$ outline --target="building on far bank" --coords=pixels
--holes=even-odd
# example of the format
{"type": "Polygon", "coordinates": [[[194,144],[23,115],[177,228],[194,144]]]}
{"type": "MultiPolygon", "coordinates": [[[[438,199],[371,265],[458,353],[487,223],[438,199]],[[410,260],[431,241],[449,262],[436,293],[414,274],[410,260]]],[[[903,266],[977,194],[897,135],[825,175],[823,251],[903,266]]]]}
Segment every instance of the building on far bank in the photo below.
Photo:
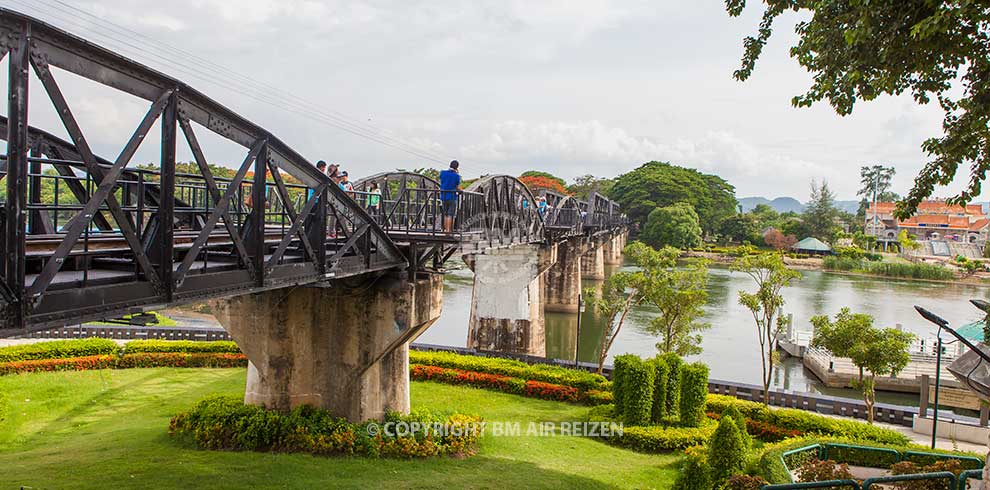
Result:
{"type": "Polygon", "coordinates": [[[916,215],[906,220],[898,220],[893,217],[895,202],[878,202],[875,207],[871,204],[866,212],[865,227],[866,233],[877,237],[879,243],[884,244],[896,241],[901,230],[905,230],[919,240],[934,242],[954,242],[974,244],[982,248],[986,245],[990,228],[990,220],[980,204],[972,204],[965,206],[947,204],[943,199],[920,202],[916,215]]]}

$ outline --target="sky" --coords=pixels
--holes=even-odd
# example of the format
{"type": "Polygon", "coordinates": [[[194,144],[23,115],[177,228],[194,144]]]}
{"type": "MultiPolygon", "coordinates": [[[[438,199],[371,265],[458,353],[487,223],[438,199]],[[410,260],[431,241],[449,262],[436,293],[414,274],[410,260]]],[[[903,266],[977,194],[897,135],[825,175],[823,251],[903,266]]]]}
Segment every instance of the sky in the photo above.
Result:
{"type": "MultiPolygon", "coordinates": [[[[897,167],[893,190],[904,194],[926,159],[919,146],[925,138],[939,135],[942,115],[937,106],[918,106],[908,97],[887,97],[858,105],[851,116],[839,117],[826,105],[793,109],[789,100],[809,87],[812,78],[788,56],[797,15],[782,16],[752,78],[744,83],[731,78],[742,53],[742,38],[755,31],[761,12],[757,1],[739,18],[728,17],[721,1],[610,2],[595,0],[534,1],[500,0],[414,2],[402,1],[190,0],[0,0],[0,6],[30,14],[180,79],[270,131],[312,161],[338,162],[354,177],[400,168],[439,167],[458,158],[464,176],[544,170],[569,180],[586,173],[610,178],[657,159],[719,175],[735,186],[737,196],[790,196],[806,201],[812,179],[827,181],[839,199],[854,199],[859,185],[859,166],[880,163],[897,167]],[[373,141],[341,129],[341,125],[381,141],[373,141]],[[393,146],[416,147],[413,155],[393,146]],[[156,41],[180,50],[162,51],[156,41]]],[[[56,75],[96,153],[115,157],[148,106],[146,102],[62,72],[56,75]]],[[[61,135],[65,134],[36,80],[32,83],[31,124],[61,135]]],[[[246,151],[217,138],[204,138],[210,161],[234,167],[246,151]]],[[[133,163],[156,161],[157,142],[148,138],[133,163]]],[[[954,185],[936,192],[943,197],[961,188],[965,174],[954,185]]],[[[179,159],[192,159],[185,145],[179,144],[179,159]]]]}

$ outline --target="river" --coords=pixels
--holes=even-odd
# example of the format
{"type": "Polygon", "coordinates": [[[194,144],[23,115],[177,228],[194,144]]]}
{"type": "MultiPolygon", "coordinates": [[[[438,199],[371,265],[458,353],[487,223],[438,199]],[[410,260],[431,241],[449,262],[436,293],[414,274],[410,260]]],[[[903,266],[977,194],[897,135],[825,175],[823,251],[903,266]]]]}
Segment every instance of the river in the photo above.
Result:
{"type": "MultiPolygon", "coordinates": [[[[981,313],[967,301],[972,298],[990,299],[990,289],[978,286],[909,281],[846,275],[817,271],[803,271],[803,278],[784,290],[785,313],[793,315],[794,328],[811,331],[810,317],[819,314],[833,315],[846,305],[854,311],[872,314],[878,327],[899,325],[921,337],[933,337],[936,329],[914,312],[913,305],[920,305],[946,318],[953,327],[979,319],[981,313]]],[[[759,345],[751,312],[738,304],[738,290],[755,291],[755,284],[747,275],[714,265],[709,272],[709,297],[704,320],[712,327],[703,333],[702,353],[692,358],[709,364],[712,378],[760,385],[761,375],[759,345]]],[[[417,342],[463,347],[466,343],[473,277],[469,269],[462,267],[447,274],[445,281],[443,312],[439,320],[418,338],[417,342]]],[[[581,317],[581,340],[577,342],[577,314],[546,313],[547,356],[552,358],[573,359],[577,346],[581,361],[594,361],[604,327],[603,319],[588,307],[581,317]]],[[[643,306],[633,311],[611,349],[609,358],[626,352],[652,357],[657,339],[642,329],[657,312],[643,306]]],[[[855,397],[853,390],[825,388],[797,359],[784,359],[775,376],[774,387],[786,389],[855,397]]],[[[879,401],[917,405],[917,395],[884,393],[879,396],[879,401]]],[[[618,267],[609,267],[605,273],[613,274],[618,267]]],[[[585,287],[595,286],[595,281],[585,281],[585,287]]]]}

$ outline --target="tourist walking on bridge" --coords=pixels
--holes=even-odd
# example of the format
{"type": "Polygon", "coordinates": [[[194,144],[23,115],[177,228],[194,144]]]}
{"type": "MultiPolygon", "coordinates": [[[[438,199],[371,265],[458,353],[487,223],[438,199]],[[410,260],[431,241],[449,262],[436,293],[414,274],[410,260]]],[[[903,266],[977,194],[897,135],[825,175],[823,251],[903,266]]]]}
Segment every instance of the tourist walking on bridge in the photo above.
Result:
{"type": "Polygon", "coordinates": [[[371,182],[367,198],[367,210],[373,217],[377,218],[381,197],[381,191],[377,182],[371,182]]]}
{"type": "Polygon", "coordinates": [[[439,176],[440,180],[440,198],[442,206],[443,218],[443,230],[448,233],[453,232],[454,218],[456,214],[458,197],[457,190],[461,182],[461,177],[459,174],[459,163],[456,159],[450,162],[450,168],[441,172],[439,176]]]}

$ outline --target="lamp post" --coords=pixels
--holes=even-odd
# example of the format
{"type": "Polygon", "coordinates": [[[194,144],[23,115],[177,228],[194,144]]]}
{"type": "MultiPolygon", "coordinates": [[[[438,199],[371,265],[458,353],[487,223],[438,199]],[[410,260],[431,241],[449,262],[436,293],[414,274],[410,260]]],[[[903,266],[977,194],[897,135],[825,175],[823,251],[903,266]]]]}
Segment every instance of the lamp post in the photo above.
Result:
{"type": "Polygon", "coordinates": [[[936,369],[935,380],[935,392],[933,406],[932,429],[931,448],[935,450],[937,435],[937,427],[939,404],[940,378],[941,368],[942,344],[941,335],[942,329],[947,327],[948,323],[947,321],[923,308],[915,306],[915,309],[927,320],[938,326],[937,335],[936,369]]]}
{"type": "Polygon", "coordinates": [[[580,345],[581,333],[581,321],[583,314],[585,311],[585,305],[583,300],[583,296],[580,292],[578,295],[578,306],[577,325],[576,340],[575,353],[574,364],[576,368],[579,362],[580,345]]]}

